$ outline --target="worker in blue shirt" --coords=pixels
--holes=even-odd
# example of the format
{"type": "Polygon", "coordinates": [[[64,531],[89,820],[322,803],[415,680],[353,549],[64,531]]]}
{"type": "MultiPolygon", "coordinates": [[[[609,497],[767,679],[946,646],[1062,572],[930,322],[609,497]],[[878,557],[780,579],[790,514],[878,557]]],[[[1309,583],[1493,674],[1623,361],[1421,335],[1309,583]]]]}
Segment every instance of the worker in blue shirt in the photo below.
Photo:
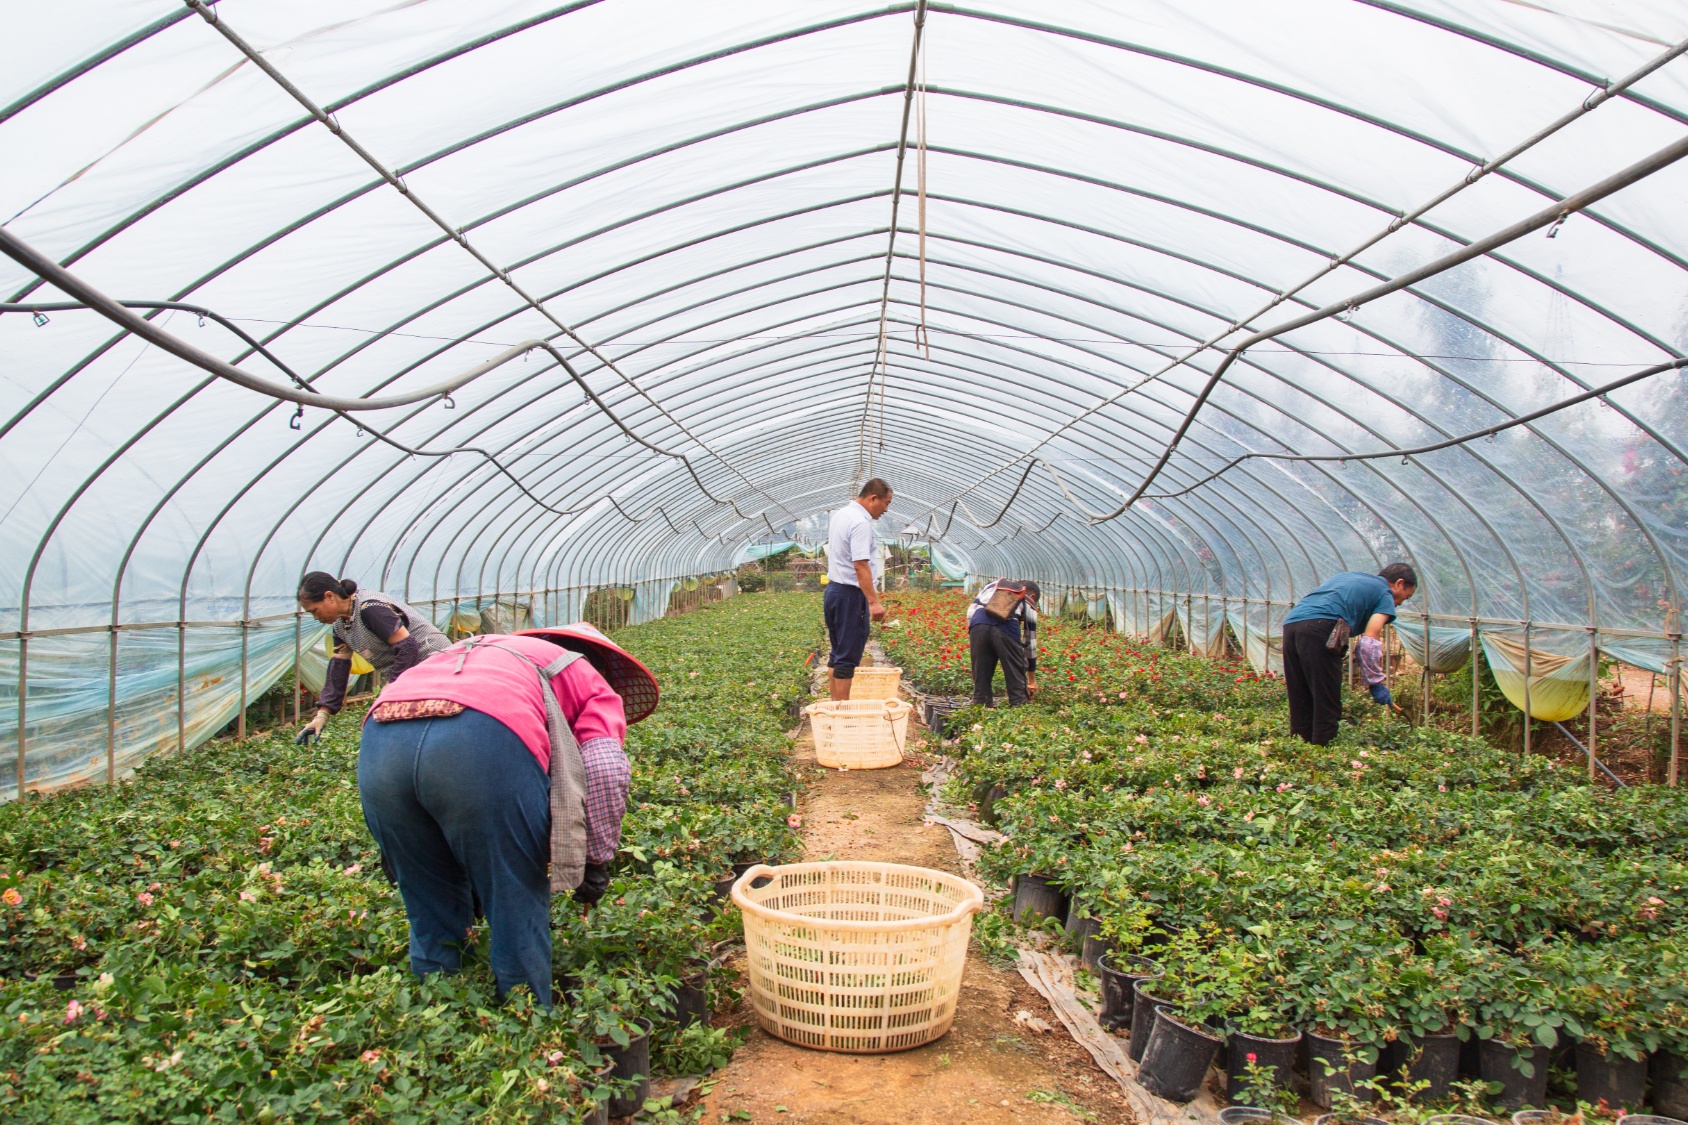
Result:
{"type": "Polygon", "coordinates": [[[1283,628],[1283,659],[1292,733],[1316,745],[1326,745],[1336,737],[1341,711],[1342,662],[1347,653],[1349,634],[1360,636],[1357,650],[1372,699],[1386,706],[1394,701],[1383,679],[1381,629],[1396,617],[1395,608],[1415,593],[1418,579],[1411,565],[1393,562],[1377,574],[1347,571],[1333,576],[1303,597],[1285,618],[1283,628]]]}

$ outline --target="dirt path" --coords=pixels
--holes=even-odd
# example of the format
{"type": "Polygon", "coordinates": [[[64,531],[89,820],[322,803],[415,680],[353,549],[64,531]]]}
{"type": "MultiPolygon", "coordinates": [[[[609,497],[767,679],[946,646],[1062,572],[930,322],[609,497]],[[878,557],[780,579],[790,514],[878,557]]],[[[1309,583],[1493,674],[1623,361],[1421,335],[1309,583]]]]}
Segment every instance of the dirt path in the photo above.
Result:
{"type": "MultiPolygon", "coordinates": [[[[941,1122],[1128,1122],[1132,1119],[1117,1086],[1060,1029],[1046,1003],[1015,973],[996,970],[975,953],[969,956],[953,1028],[936,1043],[890,1056],[854,1056],[796,1048],[755,1029],[727,1067],[713,1076],[705,1121],[832,1122],[866,1125],[941,1122]],[[1058,1030],[1044,1033],[1015,1018],[1022,1010],[1058,1030]]],[[[816,766],[807,728],[796,745],[794,763],[808,784],[799,801],[808,859],[861,859],[960,870],[947,830],[922,825],[926,798],[920,783],[920,767],[911,761],[893,769],[837,772],[816,766]]],[[[741,1001],[733,1011],[715,1014],[716,1024],[753,1025],[747,1002],[741,1001]]],[[[912,724],[910,743],[918,743],[912,724]]]]}

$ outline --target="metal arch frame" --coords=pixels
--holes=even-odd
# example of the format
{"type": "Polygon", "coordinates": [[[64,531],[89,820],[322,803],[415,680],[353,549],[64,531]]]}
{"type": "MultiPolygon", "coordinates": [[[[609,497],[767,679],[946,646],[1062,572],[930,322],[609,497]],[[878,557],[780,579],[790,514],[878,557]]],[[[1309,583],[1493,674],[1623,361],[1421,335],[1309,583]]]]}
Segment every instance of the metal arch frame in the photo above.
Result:
{"type": "MultiPolygon", "coordinates": [[[[1487,325],[1470,314],[1452,307],[1445,302],[1414,291],[1413,296],[1432,305],[1448,315],[1464,321],[1479,331],[1492,338],[1502,341],[1535,359],[1576,386],[1583,387],[1581,382],[1571,376],[1561,367],[1548,361],[1533,350],[1520,346],[1507,335],[1487,325]]],[[[1556,451],[1592,479],[1598,480],[1600,488],[1615,500],[1642,529],[1660,562],[1662,568],[1669,576],[1669,563],[1663,552],[1643,523],[1624,500],[1601,478],[1586,466],[1579,458],[1565,450],[1561,445],[1550,437],[1531,429],[1539,438],[1550,443],[1556,451]]],[[[1390,344],[1405,358],[1421,363],[1441,377],[1484,399],[1489,405],[1504,415],[1515,417],[1517,413],[1503,407],[1462,379],[1456,378],[1448,370],[1396,345],[1390,344]]],[[[1201,268],[1207,268],[1246,283],[1258,286],[1257,282],[1184,255],[1170,253],[1160,248],[1131,239],[1120,239],[1152,252],[1165,253],[1201,268]]],[[[1116,237],[1107,232],[1028,212],[1015,210],[1015,214],[1040,221],[1046,221],[1057,225],[1108,238],[1116,237]]],[[[1598,305],[1591,302],[1583,301],[1584,305],[1605,316],[1605,310],[1598,305]]],[[[950,201],[971,204],[976,202],[953,197],[950,201]]],[[[1343,376],[1353,382],[1361,382],[1353,376],[1344,371],[1343,376]]],[[[1636,427],[1651,434],[1653,428],[1639,425],[1636,427]]],[[[1660,441],[1662,445],[1674,451],[1674,445],[1660,441]]],[[[1675,589],[1674,575],[1670,575],[1667,579],[1675,589]]],[[[1369,333],[1382,342],[1386,342],[1383,337],[1374,333],[1369,333]]],[[[1615,316],[1607,316],[1613,321],[1622,325],[1615,316]]],[[[1625,410],[1624,415],[1627,420],[1634,421],[1625,410]]],[[[1105,407],[1119,404],[1111,402],[1102,404],[1105,407]]],[[[1555,525],[1563,539],[1565,533],[1555,525]]],[[[1413,416],[1410,411],[1406,411],[1407,416],[1413,416]]],[[[937,197],[932,193],[928,193],[929,197],[937,197]]],[[[1076,424],[1079,420],[1075,419],[1071,424],[1076,424]]],[[[1365,269],[1355,265],[1355,269],[1365,269]]],[[[1095,414],[1094,410],[1088,414],[1095,414]]]]}
{"type": "MultiPolygon", "coordinates": [[[[1586,304],[1588,304],[1592,307],[1603,313],[1603,314],[1616,321],[1618,318],[1615,317],[1606,310],[1599,310],[1599,307],[1592,305],[1592,302],[1588,302],[1578,294],[1572,294],[1567,291],[1567,295],[1571,296],[1576,299],[1586,304]]],[[[1015,162],[1020,164],[1023,166],[1030,167],[1034,167],[1036,166],[1027,165],[1022,162],[1015,162]]],[[[1643,428],[1651,430],[1651,427],[1647,427],[1643,426],[1643,428]]],[[[683,200],[681,204],[682,206],[684,201],[683,200]]],[[[1176,202],[1174,201],[1166,201],[1169,202],[1176,202]]],[[[1630,326],[1625,325],[1626,328],[1630,326]]],[[[842,158],[848,158],[847,156],[842,158]]],[[[1557,285],[1556,288],[1560,288],[1557,285]]],[[[1619,323],[1623,323],[1620,320],[1619,323]]],[[[775,173],[778,174],[780,173],[775,173]]],[[[1162,200],[1165,201],[1167,200],[1162,200]]]]}
{"type": "MultiPolygon", "coordinates": [[[[1667,560],[1665,563],[1665,574],[1669,577],[1671,573],[1667,560]]],[[[1645,524],[1637,520],[1638,526],[1642,526],[1645,531],[1645,524]]],[[[1603,486],[1604,488],[1604,482],[1602,482],[1603,486]]]]}
{"type": "MultiPolygon", "coordinates": [[[[1651,429],[1651,427],[1647,427],[1647,429],[1651,429]]],[[[1615,318],[1614,317],[1614,319],[1615,319],[1615,318]]]]}

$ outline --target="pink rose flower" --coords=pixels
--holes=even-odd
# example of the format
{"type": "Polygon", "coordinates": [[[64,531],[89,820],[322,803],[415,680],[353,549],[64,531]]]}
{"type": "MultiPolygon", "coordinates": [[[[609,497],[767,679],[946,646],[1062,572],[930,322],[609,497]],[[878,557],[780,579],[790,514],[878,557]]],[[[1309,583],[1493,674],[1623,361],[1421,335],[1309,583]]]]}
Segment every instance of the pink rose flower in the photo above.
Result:
{"type": "Polygon", "coordinates": [[[799,814],[793,813],[786,818],[788,826],[793,829],[797,829],[801,827],[802,823],[802,818],[799,814]]]}
{"type": "Polygon", "coordinates": [[[136,896],[139,903],[143,906],[148,906],[152,905],[154,901],[154,897],[151,893],[143,891],[136,896]]]}
{"type": "Polygon", "coordinates": [[[23,900],[19,891],[15,888],[8,888],[2,893],[0,893],[0,901],[3,901],[6,905],[15,906],[20,905],[23,900]]]}

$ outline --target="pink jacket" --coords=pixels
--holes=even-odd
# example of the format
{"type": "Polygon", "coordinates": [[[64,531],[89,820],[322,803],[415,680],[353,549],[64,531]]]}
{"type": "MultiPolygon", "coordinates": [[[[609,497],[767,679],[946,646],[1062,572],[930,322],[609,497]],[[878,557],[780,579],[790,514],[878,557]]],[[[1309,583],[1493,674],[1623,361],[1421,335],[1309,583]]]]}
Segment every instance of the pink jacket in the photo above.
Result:
{"type": "MultiPolygon", "coordinates": [[[[383,690],[377,702],[411,701],[441,699],[452,701],[495,718],[517,735],[535,756],[542,771],[549,773],[550,748],[538,675],[532,665],[514,655],[494,652],[490,644],[471,651],[459,672],[458,665],[463,651],[454,649],[432,655],[410,669],[383,690]]],[[[612,738],[620,746],[625,740],[627,726],[621,698],[587,659],[578,659],[552,679],[551,685],[576,738],[583,745],[595,738],[612,738]]],[[[543,666],[558,657],[560,647],[537,637],[503,636],[496,644],[524,653],[543,666]]]]}

